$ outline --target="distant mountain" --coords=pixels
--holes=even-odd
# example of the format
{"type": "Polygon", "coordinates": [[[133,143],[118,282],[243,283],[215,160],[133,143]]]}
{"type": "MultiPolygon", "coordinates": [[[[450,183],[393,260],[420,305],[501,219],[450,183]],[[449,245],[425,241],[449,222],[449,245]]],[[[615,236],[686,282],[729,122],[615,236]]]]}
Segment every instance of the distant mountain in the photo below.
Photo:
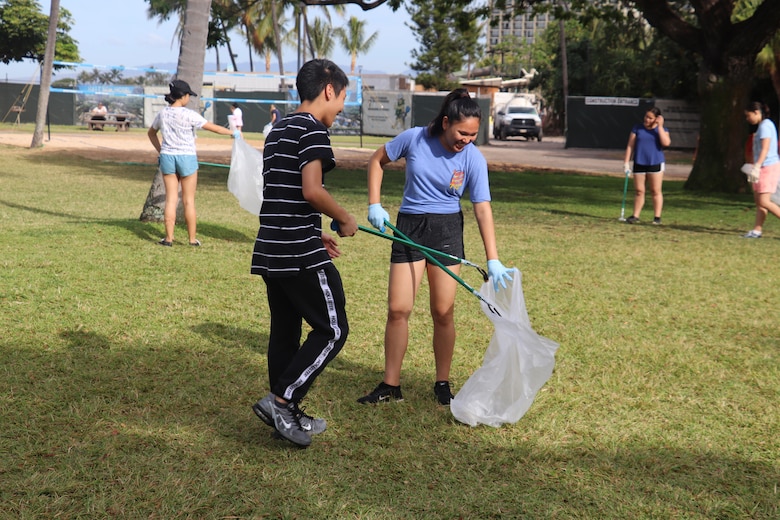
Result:
{"type": "MultiPolygon", "coordinates": [[[[132,77],[144,74],[143,70],[153,68],[159,71],[168,71],[172,73],[176,70],[177,62],[158,62],[158,63],[134,65],[121,65],[127,68],[123,72],[123,77],[132,77]]],[[[33,69],[34,73],[22,74],[15,71],[10,75],[6,72],[3,81],[13,83],[27,83],[31,81],[37,85],[40,79],[37,70],[33,69]]],[[[93,70],[88,67],[79,67],[72,70],[60,70],[54,72],[54,80],[77,77],[81,72],[93,70]]],[[[298,65],[296,61],[288,61],[284,63],[288,74],[294,75],[298,65]]],[[[265,62],[256,60],[254,64],[255,69],[254,73],[265,74],[265,62]]],[[[249,73],[249,61],[238,63],[239,73],[249,73]]],[[[383,70],[363,68],[362,74],[389,74],[383,70]]],[[[206,63],[205,72],[214,72],[216,68],[216,63],[206,63]]],[[[412,77],[416,75],[413,71],[408,70],[398,73],[412,77]]],[[[272,62],[270,74],[277,74],[278,67],[272,62]]],[[[348,72],[350,66],[341,64],[342,69],[348,72]]]]}
{"type": "MultiPolygon", "coordinates": [[[[137,66],[133,68],[153,68],[161,70],[175,71],[177,66],[176,62],[170,62],[166,63],[158,63],[142,66],[137,66]]],[[[285,61],[284,66],[288,74],[293,75],[297,72],[298,65],[297,61],[285,61]]],[[[254,73],[261,74],[265,74],[265,59],[260,61],[254,60],[254,73]]],[[[246,73],[250,72],[250,63],[247,61],[237,63],[238,73],[246,73]]],[[[368,74],[387,74],[387,72],[382,70],[369,70],[364,68],[361,73],[368,74]]],[[[217,70],[215,62],[205,64],[205,72],[213,72],[217,70]]],[[[275,60],[272,60],[270,74],[278,74],[278,67],[275,60]]],[[[350,65],[338,64],[342,69],[348,73],[350,65]]],[[[230,64],[221,62],[222,72],[231,72],[225,70],[225,66],[230,64]]],[[[402,73],[408,75],[412,71],[407,71],[402,73]]],[[[127,71],[127,75],[131,75],[131,71],[127,71]]]]}

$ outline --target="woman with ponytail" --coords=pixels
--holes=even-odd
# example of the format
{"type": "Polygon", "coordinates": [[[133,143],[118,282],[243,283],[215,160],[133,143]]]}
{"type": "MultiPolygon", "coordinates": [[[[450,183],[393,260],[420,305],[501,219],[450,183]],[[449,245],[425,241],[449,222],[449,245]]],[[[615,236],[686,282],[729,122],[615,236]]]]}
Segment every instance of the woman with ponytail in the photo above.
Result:
{"type": "Polygon", "coordinates": [[[772,194],[776,191],[780,174],[780,157],[778,153],[778,138],[777,129],[769,116],[768,107],[760,102],[751,102],[746,109],[745,114],[747,122],[751,125],[759,125],[754,135],[752,148],[753,154],[753,166],[748,176],[752,186],[756,208],[756,212],[754,228],[742,237],[751,239],[761,238],[763,233],[763,225],[769,212],[780,219],[780,207],[771,200],[772,194]]]}
{"type": "Polygon", "coordinates": [[[209,122],[195,111],[186,108],[191,96],[196,95],[187,83],[181,80],[173,80],[169,85],[170,92],[164,96],[169,106],[158,113],[148,131],[148,136],[152,144],[159,154],[159,167],[163,176],[166,193],[166,199],[164,213],[165,237],[158,242],[162,246],[173,246],[179,183],[181,183],[182,202],[190,246],[201,246],[200,242],[196,237],[195,193],[197,185],[198,162],[195,145],[195,131],[200,128],[225,135],[241,136],[239,131],[234,132],[223,127],[209,122]],[[162,132],[162,142],[158,136],[158,132],[162,132]]]}
{"type": "MultiPolygon", "coordinates": [[[[396,223],[398,229],[416,243],[464,259],[463,230],[464,219],[459,200],[468,190],[484,246],[489,274],[497,290],[511,280],[513,271],[503,266],[498,257],[486,160],[473,143],[479,132],[482,114],[479,106],[466,89],[458,88],[447,95],[438,114],[427,127],[416,127],[405,131],[378,149],[368,161],[368,221],[383,233],[390,216],[381,204],[381,187],[385,164],[406,157],[406,177],[403,196],[396,223]]],[[[457,284],[455,280],[433,263],[428,263],[420,251],[394,242],[390,257],[387,319],[384,339],[385,369],[383,381],[369,394],[357,400],[361,403],[373,403],[402,400],[400,381],[401,365],[408,346],[410,315],[423,275],[427,275],[430,292],[430,311],[433,321],[433,347],[436,371],[433,393],[440,404],[449,406],[452,396],[449,378],[455,343],[454,307],[457,284]]],[[[460,266],[458,262],[439,259],[457,274],[460,266]]]]}

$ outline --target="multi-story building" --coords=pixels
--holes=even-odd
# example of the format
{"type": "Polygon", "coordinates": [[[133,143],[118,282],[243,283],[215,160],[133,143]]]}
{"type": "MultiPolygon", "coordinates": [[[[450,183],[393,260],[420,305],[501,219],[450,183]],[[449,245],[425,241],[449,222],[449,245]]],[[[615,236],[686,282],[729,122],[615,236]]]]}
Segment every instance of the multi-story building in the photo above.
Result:
{"type": "MultiPolygon", "coordinates": [[[[511,37],[518,43],[534,44],[545,30],[555,19],[551,13],[542,13],[535,16],[532,15],[532,8],[526,7],[521,14],[514,14],[515,0],[506,0],[506,4],[504,9],[493,8],[494,0],[489,0],[491,7],[491,22],[497,22],[487,24],[487,47],[488,51],[507,39],[511,37]]],[[[619,0],[594,0],[594,3],[619,5],[619,0]]]]}
{"type": "Polygon", "coordinates": [[[514,0],[506,0],[506,9],[492,9],[492,21],[497,23],[487,24],[487,50],[489,51],[496,46],[510,38],[515,42],[533,44],[554,19],[552,14],[545,13],[532,16],[530,8],[526,8],[523,13],[514,15],[514,0]]]}

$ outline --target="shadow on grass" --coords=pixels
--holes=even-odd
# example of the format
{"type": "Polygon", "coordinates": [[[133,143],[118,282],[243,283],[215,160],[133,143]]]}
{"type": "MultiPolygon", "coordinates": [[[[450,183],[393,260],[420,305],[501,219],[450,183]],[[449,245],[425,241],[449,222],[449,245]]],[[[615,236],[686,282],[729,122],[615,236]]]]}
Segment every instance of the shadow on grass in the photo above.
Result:
{"type": "MultiPolygon", "coordinates": [[[[562,429],[557,443],[540,443],[528,432],[549,425],[544,409],[533,410],[519,424],[498,429],[457,425],[447,410],[429,400],[411,399],[392,405],[368,406],[355,403],[354,382],[366,368],[339,357],[316,385],[319,412],[329,400],[329,429],[304,453],[271,438],[271,430],[254,417],[248,407],[263,389],[264,363],[254,347],[263,337],[226,324],[208,322],[192,327],[218,348],[189,348],[181,344],[127,345],[91,331],[68,329],[61,331],[67,350],[35,345],[0,345],[0,361],[8,368],[2,385],[15,390],[3,406],[5,443],[15,461],[6,465],[4,480],[9,489],[34,489],[36,475],[58,473],[63,480],[48,480],[45,493],[61,495],[66,490],[70,501],[56,505],[39,491],[16,496],[14,504],[46,506],[49,513],[76,511],[92,501],[98,488],[103,500],[123,505],[129,495],[134,514],[151,517],[159,508],[224,512],[251,517],[264,513],[277,518],[294,509],[299,517],[354,517],[366,512],[373,518],[777,518],[778,504],[773,486],[780,480],[780,470],[770,461],[751,460],[682,438],[679,447],[659,438],[626,438],[618,446],[605,446],[594,437],[562,429]]],[[[0,503],[11,507],[7,496],[0,503]]]]}
{"type": "MultiPolygon", "coordinates": [[[[545,211],[553,215],[569,217],[575,217],[579,219],[588,219],[594,222],[604,223],[615,222],[627,226],[627,229],[639,229],[643,227],[648,227],[652,225],[650,222],[644,221],[635,225],[630,225],[620,221],[616,218],[606,218],[601,215],[597,215],[554,209],[550,209],[545,211]]],[[[653,226],[654,231],[673,230],[684,231],[694,233],[705,233],[715,235],[722,235],[735,236],[735,232],[734,228],[714,228],[694,225],[674,224],[664,224],[661,226],[653,226]]]]}
{"type": "Polygon", "coordinates": [[[258,353],[267,354],[268,335],[264,333],[219,323],[211,322],[205,322],[191,327],[191,330],[200,335],[213,344],[228,349],[243,349],[248,348],[258,353]]]}
{"type": "MultiPolygon", "coordinates": [[[[58,168],[72,166],[86,173],[103,178],[112,177],[141,182],[148,182],[150,187],[157,170],[157,164],[130,161],[126,162],[113,160],[91,161],[81,157],[64,155],[41,155],[27,159],[38,165],[43,164],[58,168]]],[[[227,189],[226,185],[229,168],[224,166],[200,165],[198,172],[198,186],[206,188],[221,186],[227,189]]]]}
{"type": "MultiPolygon", "coordinates": [[[[615,205],[619,208],[623,191],[623,180],[619,178],[594,176],[567,173],[528,171],[512,172],[490,172],[491,193],[494,205],[519,203],[540,207],[556,208],[564,204],[603,205],[615,205]]],[[[666,181],[663,188],[666,208],[697,209],[707,206],[726,208],[752,207],[753,201],[751,194],[730,194],[690,192],[683,189],[683,183],[678,181],[666,181]]],[[[333,191],[355,196],[364,196],[366,192],[366,172],[355,170],[335,170],[326,175],[327,186],[333,191]]],[[[405,176],[404,171],[387,170],[383,178],[383,196],[397,206],[400,202],[405,176]]],[[[627,207],[631,206],[634,192],[633,183],[628,186],[627,207]]]]}
{"type": "MultiPolygon", "coordinates": [[[[617,177],[584,175],[575,173],[543,172],[532,170],[525,170],[516,172],[490,172],[491,192],[494,206],[504,203],[518,203],[555,208],[563,204],[620,205],[623,191],[623,179],[617,177]]],[[[690,192],[683,189],[683,183],[675,180],[664,181],[665,210],[669,211],[676,207],[682,209],[701,209],[707,206],[717,206],[725,209],[744,207],[753,208],[752,194],[730,194],[690,192]]],[[[47,156],[36,156],[35,161],[59,167],[70,164],[100,177],[112,176],[151,183],[155,173],[155,165],[142,163],[102,162],[90,162],[87,169],[84,159],[79,157],[47,156]]],[[[358,197],[366,197],[366,171],[337,169],[325,175],[325,181],[329,189],[338,197],[338,193],[358,197]]],[[[204,189],[220,188],[225,190],[229,169],[224,167],[200,165],[198,185],[204,189]]],[[[387,169],[383,179],[383,193],[386,199],[397,206],[400,202],[405,176],[402,170],[387,169]]],[[[628,188],[627,208],[631,206],[634,189],[632,180],[628,188]]]]}
{"type": "MultiPolygon", "coordinates": [[[[52,211],[45,209],[0,200],[0,205],[37,214],[70,220],[81,224],[86,223],[109,227],[115,227],[126,230],[144,241],[159,240],[161,232],[160,228],[163,223],[151,223],[131,220],[111,219],[96,219],[73,214],[52,211]]],[[[218,240],[243,243],[254,243],[255,237],[227,227],[206,222],[198,221],[198,235],[218,240]]]]}

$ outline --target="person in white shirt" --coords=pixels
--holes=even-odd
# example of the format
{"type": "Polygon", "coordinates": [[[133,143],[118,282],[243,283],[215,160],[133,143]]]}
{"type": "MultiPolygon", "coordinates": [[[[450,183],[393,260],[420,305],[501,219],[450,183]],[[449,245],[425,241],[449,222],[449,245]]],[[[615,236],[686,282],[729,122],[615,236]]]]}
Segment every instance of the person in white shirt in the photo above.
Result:
{"type": "Polygon", "coordinates": [[[243,122],[242,110],[237,102],[233,102],[230,109],[232,113],[229,117],[229,122],[232,129],[242,132],[243,122]]]}
{"type": "Polygon", "coordinates": [[[187,83],[181,80],[174,80],[169,84],[170,92],[164,99],[170,104],[157,114],[147,134],[152,144],[159,154],[159,167],[163,176],[166,193],[166,200],[164,212],[165,237],[157,243],[164,246],[172,246],[176,219],[176,210],[178,203],[178,188],[180,182],[185,220],[191,246],[201,246],[200,242],[196,237],[195,193],[197,185],[198,162],[195,145],[196,130],[200,128],[224,135],[241,136],[238,131],[234,132],[224,127],[209,122],[198,113],[186,108],[191,96],[196,95],[187,83]],[[162,132],[162,142],[158,136],[158,132],[162,132]]]}
{"type": "MultiPolygon", "coordinates": [[[[91,110],[91,120],[97,120],[106,121],[108,112],[107,108],[102,102],[98,102],[98,106],[91,110]]],[[[103,130],[103,125],[99,125],[95,124],[92,129],[99,130],[103,130]]]]}

